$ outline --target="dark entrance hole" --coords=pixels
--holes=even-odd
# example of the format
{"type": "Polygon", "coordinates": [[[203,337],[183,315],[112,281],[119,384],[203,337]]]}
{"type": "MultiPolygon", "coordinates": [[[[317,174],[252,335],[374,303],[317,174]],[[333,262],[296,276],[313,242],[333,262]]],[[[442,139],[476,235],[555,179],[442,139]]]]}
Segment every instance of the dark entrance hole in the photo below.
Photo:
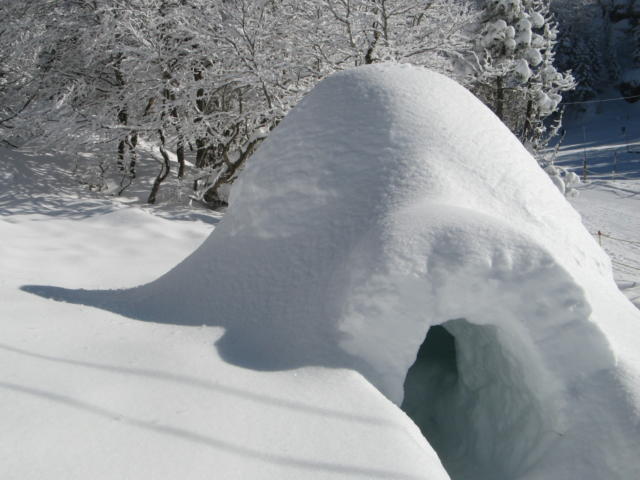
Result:
{"type": "Polygon", "coordinates": [[[408,371],[404,385],[404,399],[401,407],[412,419],[437,453],[452,480],[516,480],[536,462],[545,444],[546,430],[549,420],[541,401],[530,386],[531,377],[528,370],[525,349],[519,348],[511,337],[504,337],[496,327],[472,324],[463,319],[457,319],[430,328],[414,363],[408,371]]]}
{"type": "Polygon", "coordinates": [[[452,427],[451,422],[455,421],[447,407],[454,399],[456,385],[458,381],[458,374],[455,339],[443,326],[438,325],[430,328],[425,339],[418,352],[416,360],[408,371],[404,386],[405,395],[401,407],[417,425],[444,462],[443,453],[447,446],[447,433],[452,427]]]}

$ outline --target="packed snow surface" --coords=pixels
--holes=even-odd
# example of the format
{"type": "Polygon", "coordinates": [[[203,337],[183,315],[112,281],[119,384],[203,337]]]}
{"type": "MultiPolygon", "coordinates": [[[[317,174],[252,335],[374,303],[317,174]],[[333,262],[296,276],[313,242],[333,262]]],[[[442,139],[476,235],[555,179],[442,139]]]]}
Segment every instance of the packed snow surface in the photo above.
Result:
{"type": "Polygon", "coordinates": [[[127,199],[114,200],[82,192],[70,172],[75,160],[63,157],[27,155],[0,149],[0,407],[0,477],[4,480],[70,479],[75,480],[152,479],[156,480],[335,479],[448,479],[438,459],[411,420],[353,370],[318,367],[275,372],[244,369],[222,360],[213,345],[225,332],[204,318],[197,326],[141,322],[103,310],[42,299],[20,290],[24,284],[40,283],[76,288],[116,288],[144,284],[168,271],[202,243],[219,219],[219,215],[173,208],[140,208],[127,199]]]}
{"type": "MultiPolygon", "coordinates": [[[[161,324],[223,327],[215,347],[227,370],[239,367],[278,379],[290,371],[358,372],[398,406],[402,403],[435,448],[452,479],[627,479],[640,477],[640,353],[640,314],[614,285],[609,259],[582,225],[580,218],[529,154],[489,110],[457,83],[421,68],[382,65],[359,68],[329,77],[304,99],[263,144],[232,191],[228,213],[201,247],[167,274],[141,287],[120,291],[78,290],[32,285],[23,288],[43,296],[101,308],[129,318],[161,324]],[[431,326],[445,329],[439,338],[424,341],[431,326]],[[444,353],[440,357],[428,355],[430,344],[444,353]]],[[[405,455],[404,471],[431,479],[447,477],[424,443],[424,457],[405,455]]],[[[356,377],[346,377],[344,389],[363,388],[356,377]]],[[[273,446],[260,429],[255,440],[273,446]]],[[[374,462],[373,447],[363,456],[374,462]]],[[[331,396],[318,385],[315,394],[331,396]]]]}
{"type": "Polygon", "coordinates": [[[579,189],[579,195],[571,197],[571,202],[581,213],[583,222],[595,239],[601,231],[599,242],[611,258],[616,282],[634,304],[640,308],[640,202],[640,132],[640,102],[631,103],[619,98],[620,92],[612,89],[601,94],[604,100],[575,105],[568,109],[565,122],[566,132],[555,162],[557,169],[568,173],[563,176],[564,183],[574,183],[571,187],[579,189]],[[570,179],[580,176],[583,180],[580,185],[570,179]]]}

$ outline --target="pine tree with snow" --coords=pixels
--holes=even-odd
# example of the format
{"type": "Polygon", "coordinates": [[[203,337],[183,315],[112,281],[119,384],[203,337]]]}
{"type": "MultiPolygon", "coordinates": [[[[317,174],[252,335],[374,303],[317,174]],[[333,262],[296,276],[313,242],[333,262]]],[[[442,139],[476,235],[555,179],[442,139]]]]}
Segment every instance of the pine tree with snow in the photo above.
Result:
{"type": "Polygon", "coordinates": [[[604,24],[605,52],[606,64],[609,82],[615,84],[619,82],[621,75],[621,70],[614,35],[614,29],[612,28],[613,16],[615,18],[614,11],[607,2],[602,2],[602,13],[605,20],[604,24]]]}
{"type": "Polygon", "coordinates": [[[478,42],[479,58],[474,87],[475,92],[521,140],[535,150],[541,148],[545,142],[547,130],[544,120],[558,110],[562,98],[561,93],[574,88],[574,80],[570,73],[560,73],[554,65],[557,36],[557,28],[550,13],[548,1],[543,0],[489,0],[485,6],[478,42]]]}
{"type": "Polygon", "coordinates": [[[576,88],[569,96],[571,100],[583,101],[592,98],[597,94],[597,90],[606,80],[607,72],[604,55],[605,49],[604,20],[601,5],[595,0],[581,0],[554,5],[554,13],[558,21],[559,29],[557,48],[556,65],[560,70],[571,70],[576,82],[576,88]]]}
{"type": "Polygon", "coordinates": [[[576,81],[576,86],[575,91],[572,97],[579,101],[587,100],[596,96],[596,79],[597,67],[589,62],[594,58],[592,46],[588,39],[580,38],[575,47],[574,62],[575,66],[572,73],[576,81]]]}

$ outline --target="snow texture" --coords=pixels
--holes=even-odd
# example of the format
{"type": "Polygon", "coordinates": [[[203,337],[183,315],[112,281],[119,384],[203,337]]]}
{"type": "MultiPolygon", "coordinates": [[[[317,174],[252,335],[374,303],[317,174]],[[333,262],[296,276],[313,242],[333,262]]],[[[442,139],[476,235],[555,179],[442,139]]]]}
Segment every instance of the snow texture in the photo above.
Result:
{"type": "Polygon", "coordinates": [[[354,370],[310,368],[270,372],[242,368],[222,360],[212,345],[224,335],[224,329],[208,324],[206,317],[196,326],[137,321],[104,310],[39,298],[20,290],[20,286],[33,283],[101,289],[140,285],[163,275],[203,243],[221,215],[182,207],[136,205],[135,194],[112,199],[80,189],[71,171],[77,159],[64,155],[36,155],[0,148],[0,357],[0,477],[4,480],[85,479],[223,480],[334,480],[338,479],[443,480],[448,478],[437,457],[412,421],[354,370]]]}
{"type": "Polygon", "coordinates": [[[532,41],[532,24],[527,18],[523,18],[517,23],[516,27],[517,33],[516,37],[516,41],[518,45],[526,46],[530,46],[532,41]]]}
{"type": "Polygon", "coordinates": [[[543,59],[541,54],[539,50],[535,48],[528,48],[526,52],[525,53],[525,57],[528,62],[532,67],[536,67],[542,63],[543,59]]]}
{"type": "Polygon", "coordinates": [[[265,141],[232,191],[229,211],[214,232],[196,252],[158,280],[132,290],[91,291],[32,286],[26,289],[49,297],[97,306],[134,318],[156,322],[223,326],[226,332],[216,344],[219,354],[229,363],[257,370],[280,370],[311,366],[354,368],[397,405],[403,401],[405,379],[430,326],[443,325],[456,339],[458,379],[441,408],[430,402],[424,406],[441,426],[449,420],[452,428],[436,428],[435,447],[451,477],[499,480],[569,478],[589,480],[638,478],[640,442],[640,314],[615,286],[609,259],[584,228],[577,213],[509,130],[468,91],[441,75],[410,66],[375,65],[332,75],[311,92],[265,141]]]}
{"type": "Polygon", "coordinates": [[[530,15],[530,20],[531,22],[533,27],[538,29],[543,28],[545,24],[545,20],[543,15],[538,12],[532,12],[530,15]]]}
{"type": "Polygon", "coordinates": [[[518,76],[519,81],[522,83],[526,83],[530,79],[533,74],[526,59],[522,58],[517,60],[515,66],[514,71],[518,76]]]}

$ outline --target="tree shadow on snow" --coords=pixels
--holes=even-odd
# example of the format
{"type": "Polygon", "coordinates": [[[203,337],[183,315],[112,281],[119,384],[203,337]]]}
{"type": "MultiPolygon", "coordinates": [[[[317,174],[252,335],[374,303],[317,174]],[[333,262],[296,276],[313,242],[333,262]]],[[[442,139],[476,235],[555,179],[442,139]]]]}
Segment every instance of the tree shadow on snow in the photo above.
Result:
{"type": "Polygon", "coordinates": [[[65,358],[44,354],[15,347],[4,343],[0,343],[0,350],[32,359],[97,371],[149,379],[157,381],[181,385],[189,388],[201,390],[214,394],[237,398],[258,404],[288,410],[294,410],[302,413],[326,418],[381,427],[395,428],[395,424],[382,418],[371,415],[353,413],[311,405],[288,398],[281,398],[222,384],[218,382],[209,381],[205,379],[158,370],[117,365],[65,358]]]}
{"type": "MultiPolygon", "coordinates": [[[[0,217],[9,217],[13,215],[38,215],[76,219],[83,219],[115,212],[126,204],[133,203],[140,204],[145,203],[154,175],[140,175],[122,197],[103,191],[94,191],[89,188],[88,182],[82,180],[82,175],[74,172],[73,159],[67,155],[49,155],[33,154],[23,151],[0,149],[0,217]],[[113,200],[117,198],[123,200],[122,204],[113,200]]],[[[164,205],[160,204],[152,206],[154,215],[174,220],[197,221],[215,225],[220,219],[220,215],[204,208],[199,212],[194,208],[174,204],[164,205]]],[[[139,158],[139,167],[156,168],[156,162],[143,155],[139,158]]],[[[110,180],[115,183],[122,175],[110,173],[110,180]]],[[[79,162],[86,166],[87,160],[79,162]]]]}
{"type": "Polygon", "coordinates": [[[52,402],[99,417],[111,420],[115,419],[128,426],[162,435],[176,437],[205,448],[210,448],[230,454],[269,464],[273,464],[288,468],[292,468],[315,471],[322,471],[352,477],[377,478],[395,478],[403,480],[418,480],[422,477],[393,471],[339,464],[330,462],[303,458],[290,455],[266,452],[200,433],[173,426],[159,424],[155,421],[146,421],[112,410],[67,396],[37,388],[6,382],[0,382],[0,388],[24,395],[33,397],[52,402]]]}

